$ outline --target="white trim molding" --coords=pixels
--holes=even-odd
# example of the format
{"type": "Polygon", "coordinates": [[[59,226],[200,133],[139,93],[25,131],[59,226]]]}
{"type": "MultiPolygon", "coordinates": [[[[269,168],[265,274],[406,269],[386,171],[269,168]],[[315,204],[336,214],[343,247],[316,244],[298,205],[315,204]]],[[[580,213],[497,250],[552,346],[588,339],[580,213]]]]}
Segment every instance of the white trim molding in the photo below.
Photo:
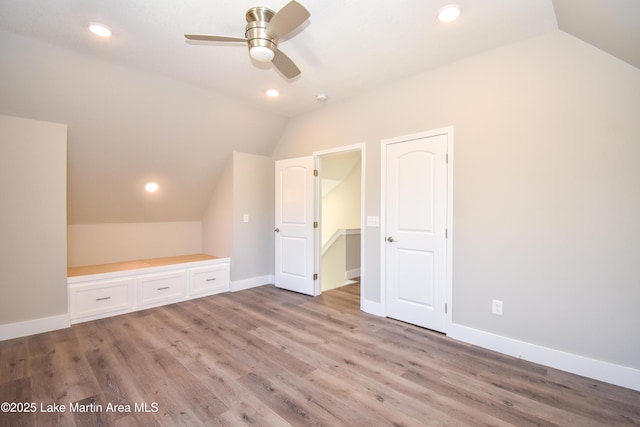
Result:
{"type": "Polygon", "coordinates": [[[355,229],[337,229],[327,242],[323,245],[321,249],[321,254],[323,254],[341,237],[351,235],[361,235],[361,228],[355,229]]]}
{"type": "Polygon", "coordinates": [[[8,324],[0,325],[0,341],[53,331],[70,327],[70,317],[68,313],[42,318],[35,319],[8,324]]]}
{"type": "Polygon", "coordinates": [[[381,317],[385,317],[385,313],[383,304],[369,300],[367,300],[361,297],[361,310],[366,313],[381,317]]]}
{"type": "MultiPolygon", "coordinates": [[[[360,230],[361,236],[360,250],[361,256],[361,270],[363,274],[360,277],[360,291],[361,311],[368,312],[365,306],[365,300],[366,290],[372,285],[369,285],[369,279],[363,266],[366,259],[366,245],[367,237],[366,230],[364,226],[366,217],[365,210],[366,203],[365,196],[367,187],[366,178],[366,165],[367,161],[366,150],[366,142],[353,144],[313,152],[315,168],[318,168],[321,156],[332,154],[342,153],[350,151],[360,151],[361,165],[361,176],[360,205],[361,209],[360,216],[360,222],[361,226],[360,230]]],[[[315,270],[321,275],[320,269],[321,249],[321,240],[319,236],[319,230],[318,228],[316,233],[315,254],[315,270]]],[[[319,182],[316,182],[316,192],[314,201],[315,217],[320,219],[321,205],[321,195],[319,191],[319,182]]],[[[320,294],[320,288],[321,278],[316,282],[317,290],[316,296],[320,294]]]]}
{"type": "Polygon", "coordinates": [[[268,284],[275,284],[275,279],[274,275],[265,275],[262,276],[239,280],[230,282],[230,291],[235,292],[252,288],[262,286],[268,284]]]}
{"type": "Polygon", "coordinates": [[[345,272],[345,279],[348,280],[352,280],[361,276],[360,271],[361,273],[361,269],[359,268],[356,269],[348,270],[345,272]]]}
{"type": "Polygon", "coordinates": [[[506,337],[480,330],[457,324],[451,324],[447,333],[449,337],[457,340],[521,359],[582,376],[635,390],[640,391],[640,370],[594,359],[506,337]]]}

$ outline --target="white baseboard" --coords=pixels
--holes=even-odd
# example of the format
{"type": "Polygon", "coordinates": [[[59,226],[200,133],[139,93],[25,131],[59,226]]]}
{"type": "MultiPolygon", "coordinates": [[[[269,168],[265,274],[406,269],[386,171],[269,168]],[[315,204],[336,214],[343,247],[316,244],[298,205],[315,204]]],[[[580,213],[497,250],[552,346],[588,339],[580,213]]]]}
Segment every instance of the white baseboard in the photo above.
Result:
{"type": "Polygon", "coordinates": [[[230,290],[233,292],[239,291],[268,284],[273,284],[275,280],[273,275],[266,275],[252,278],[235,281],[230,282],[230,290]]]}
{"type": "Polygon", "coordinates": [[[70,327],[70,319],[69,315],[65,313],[65,314],[43,318],[36,319],[8,324],[0,325],[0,341],[32,335],[66,328],[70,327]]]}
{"type": "Polygon", "coordinates": [[[361,298],[361,310],[367,313],[375,315],[381,317],[385,317],[384,307],[381,303],[375,302],[361,298]]]}
{"type": "Polygon", "coordinates": [[[360,268],[356,268],[358,269],[347,270],[345,273],[345,278],[349,280],[360,277],[360,268]]]}
{"type": "Polygon", "coordinates": [[[509,338],[457,324],[453,324],[448,327],[447,335],[451,338],[508,355],[557,369],[620,386],[635,390],[640,391],[640,370],[597,360],[509,338]]]}

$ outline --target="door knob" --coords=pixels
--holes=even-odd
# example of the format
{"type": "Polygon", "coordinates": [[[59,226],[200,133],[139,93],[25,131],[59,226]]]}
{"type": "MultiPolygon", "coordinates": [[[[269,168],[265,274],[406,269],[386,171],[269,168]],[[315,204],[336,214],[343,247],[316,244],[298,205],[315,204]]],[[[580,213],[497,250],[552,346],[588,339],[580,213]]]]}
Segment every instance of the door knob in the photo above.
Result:
{"type": "Polygon", "coordinates": [[[279,228],[275,228],[274,232],[275,231],[276,232],[280,232],[279,228]]]}
{"type": "Polygon", "coordinates": [[[386,240],[389,242],[393,242],[394,241],[393,237],[389,236],[386,240]]]}

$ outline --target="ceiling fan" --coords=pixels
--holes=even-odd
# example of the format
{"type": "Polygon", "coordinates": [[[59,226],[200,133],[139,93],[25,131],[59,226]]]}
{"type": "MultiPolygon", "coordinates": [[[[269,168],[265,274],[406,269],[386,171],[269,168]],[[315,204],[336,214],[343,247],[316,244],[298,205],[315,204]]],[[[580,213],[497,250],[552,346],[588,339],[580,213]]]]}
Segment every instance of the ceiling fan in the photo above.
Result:
{"type": "Polygon", "coordinates": [[[240,37],[210,35],[202,34],[184,34],[188,40],[205,41],[238,42],[247,43],[250,56],[257,61],[264,62],[270,62],[286,77],[290,79],[300,74],[300,70],[290,58],[277,48],[277,43],[279,39],[296,29],[310,17],[310,13],[296,1],[292,0],[283,7],[276,13],[272,10],[265,7],[252,7],[244,14],[247,22],[244,38],[240,37]]]}

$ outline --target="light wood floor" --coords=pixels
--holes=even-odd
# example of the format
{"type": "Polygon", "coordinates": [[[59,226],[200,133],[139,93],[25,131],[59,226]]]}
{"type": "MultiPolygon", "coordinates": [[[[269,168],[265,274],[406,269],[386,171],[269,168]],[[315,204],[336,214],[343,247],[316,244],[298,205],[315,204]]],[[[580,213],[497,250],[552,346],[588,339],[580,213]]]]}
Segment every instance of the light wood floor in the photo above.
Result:
{"type": "Polygon", "coordinates": [[[196,425],[315,426],[358,426],[505,425],[612,426],[640,424],[640,393],[525,362],[451,340],[439,334],[396,321],[368,315],[359,311],[359,285],[352,285],[312,298],[266,286],[235,293],[228,293],[121,316],[75,325],[69,329],[0,342],[0,402],[36,402],[37,412],[24,414],[0,413],[0,426],[196,425]],[[64,413],[42,413],[53,402],[67,409],[64,413]],[[93,412],[77,412],[82,407],[93,412]]]}

